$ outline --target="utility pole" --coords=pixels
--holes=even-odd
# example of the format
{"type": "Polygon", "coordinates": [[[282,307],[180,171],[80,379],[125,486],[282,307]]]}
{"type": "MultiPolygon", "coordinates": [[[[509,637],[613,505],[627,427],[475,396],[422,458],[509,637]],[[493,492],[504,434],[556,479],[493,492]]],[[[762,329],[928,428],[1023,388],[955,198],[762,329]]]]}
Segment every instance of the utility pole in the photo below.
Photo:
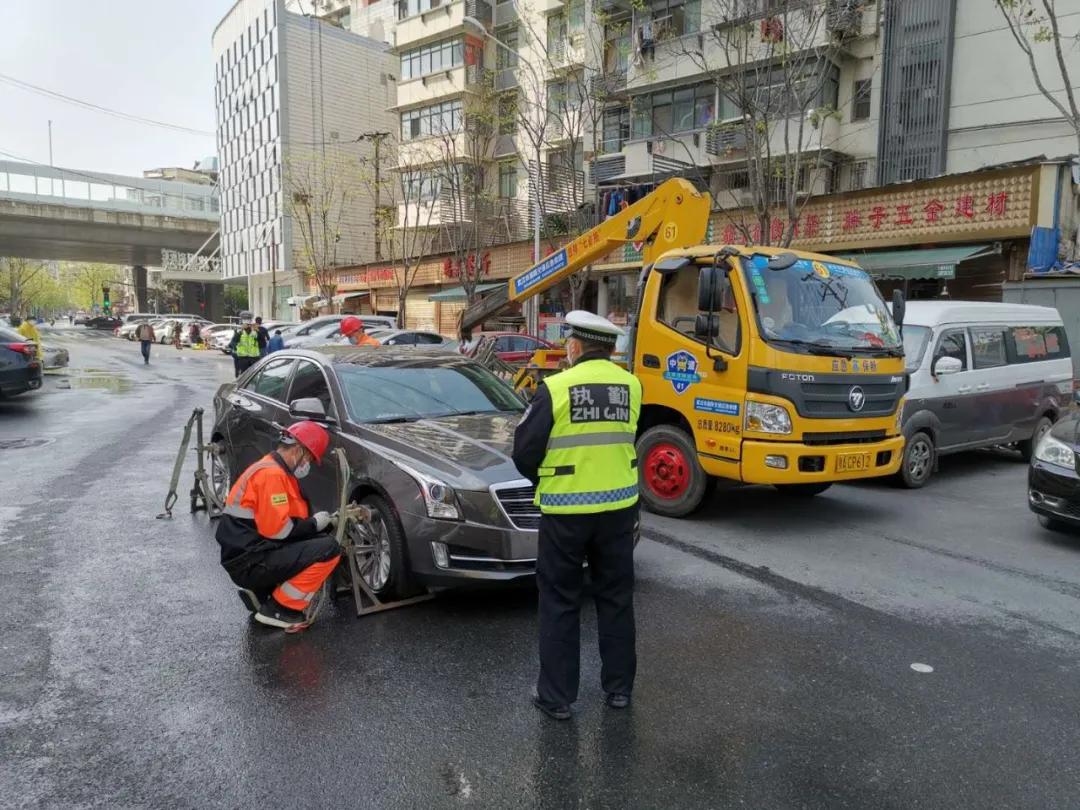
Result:
{"type": "Polygon", "coordinates": [[[358,142],[369,140],[373,141],[374,149],[374,259],[379,262],[382,257],[381,244],[380,221],[381,200],[380,196],[381,190],[381,143],[391,134],[387,132],[372,132],[370,133],[363,133],[357,138],[358,142]]]}
{"type": "Polygon", "coordinates": [[[270,253],[269,258],[272,279],[271,280],[271,291],[270,320],[278,320],[276,309],[277,304],[276,299],[276,239],[272,234],[269,249],[270,253]]]}
{"type": "Polygon", "coordinates": [[[49,159],[49,163],[50,167],[54,167],[53,155],[52,132],[52,122],[50,118],[48,121],[48,137],[49,159]]]}

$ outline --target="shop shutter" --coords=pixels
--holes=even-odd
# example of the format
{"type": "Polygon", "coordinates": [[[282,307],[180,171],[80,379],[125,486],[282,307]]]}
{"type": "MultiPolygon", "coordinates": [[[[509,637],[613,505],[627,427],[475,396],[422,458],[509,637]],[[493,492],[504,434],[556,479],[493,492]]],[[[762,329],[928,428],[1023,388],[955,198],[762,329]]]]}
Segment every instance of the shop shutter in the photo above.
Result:
{"type": "Polygon", "coordinates": [[[434,287],[429,289],[409,291],[406,301],[406,319],[405,328],[412,330],[424,330],[429,331],[437,329],[436,316],[436,303],[428,300],[428,296],[435,292],[434,287]]]}
{"type": "Polygon", "coordinates": [[[465,308],[464,302],[441,302],[439,305],[439,326],[438,331],[445,336],[452,338],[457,338],[458,319],[465,308]]]}

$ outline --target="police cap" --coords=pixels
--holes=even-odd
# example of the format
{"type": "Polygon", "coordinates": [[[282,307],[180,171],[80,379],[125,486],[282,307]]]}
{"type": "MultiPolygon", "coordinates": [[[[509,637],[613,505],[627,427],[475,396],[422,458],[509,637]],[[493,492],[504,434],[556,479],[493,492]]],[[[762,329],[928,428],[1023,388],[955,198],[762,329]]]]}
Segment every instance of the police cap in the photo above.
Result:
{"type": "Polygon", "coordinates": [[[624,330],[614,324],[602,316],[583,310],[575,310],[567,314],[565,320],[570,329],[570,336],[592,342],[615,345],[618,337],[624,334],[624,330]]]}

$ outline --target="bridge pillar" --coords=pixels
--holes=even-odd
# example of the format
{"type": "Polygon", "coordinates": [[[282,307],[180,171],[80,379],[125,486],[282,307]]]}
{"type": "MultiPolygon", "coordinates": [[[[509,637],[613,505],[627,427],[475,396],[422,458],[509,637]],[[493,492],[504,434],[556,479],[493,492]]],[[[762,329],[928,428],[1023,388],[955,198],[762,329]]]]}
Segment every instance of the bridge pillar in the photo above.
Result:
{"type": "Polygon", "coordinates": [[[224,311],[224,302],[223,285],[219,283],[205,283],[189,281],[183,281],[182,286],[182,302],[181,311],[201,316],[215,322],[221,321],[224,311]]]}
{"type": "Polygon", "coordinates": [[[149,308],[147,290],[147,269],[143,266],[133,266],[132,271],[133,281],[135,289],[136,305],[137,312],[144,313],[149,312],[149,308]]]}

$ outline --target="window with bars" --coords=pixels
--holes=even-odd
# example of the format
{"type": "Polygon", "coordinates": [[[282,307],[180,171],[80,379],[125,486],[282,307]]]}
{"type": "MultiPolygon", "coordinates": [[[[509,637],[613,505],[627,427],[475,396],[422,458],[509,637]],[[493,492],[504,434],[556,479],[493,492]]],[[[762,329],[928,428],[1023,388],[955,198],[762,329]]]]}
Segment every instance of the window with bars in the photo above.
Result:
{"type": "Polygon", "coordinates": [[[501,29],[498,29],[495,33],[496,38],[508,48],[496,46],[496,67],[501,70],[517,67],[519,60],[518,50],[519,46],[519,30],[516,25],[501,29]]]}
{"type": "Polygon", "coordinates": [[[872,79],[860,79],[853,82],[851,122],[870,120],[871,114],[871,101],[872,79]]]}

